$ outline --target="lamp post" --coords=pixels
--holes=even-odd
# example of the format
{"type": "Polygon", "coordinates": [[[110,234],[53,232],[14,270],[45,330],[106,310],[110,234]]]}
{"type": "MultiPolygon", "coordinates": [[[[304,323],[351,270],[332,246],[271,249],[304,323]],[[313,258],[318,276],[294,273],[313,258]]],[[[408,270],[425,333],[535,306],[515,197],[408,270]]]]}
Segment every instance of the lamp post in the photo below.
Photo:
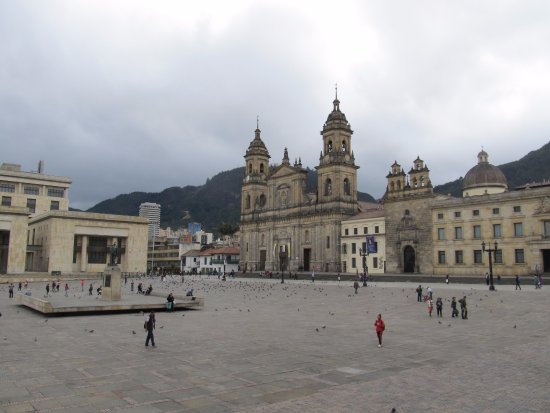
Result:
{"type": "Polygon", "coordinates": [[[359,253],[362,258],[363,271],[364,275],[363,282],[363,286],[367,287],[367,277],[368,271],[367,258],[369,254],[368,249],[368,247],[364,250],[360,248],[359,253]]]}
{"type": "Polygon", "coordinates": [[[151,276],[154,272],[154,261],[155,243],[155,225],[153,224],[152,250],[151,261],[151,276]]]}
{"type": "Polygon", "coordinates": [[[482,243],[482,251],[484,252],[488,252],[489,262],[489,267],[490,283],[489,290],[491,291],[495,291],[493,280],[492,259],[492,255],[494,252],[495,256],[498,249],[498,243],[496,240],[494,243],[494,248],[491,248],[490,243],[489,241],[488,245],[487,247],[484,241],[482,243]]]}

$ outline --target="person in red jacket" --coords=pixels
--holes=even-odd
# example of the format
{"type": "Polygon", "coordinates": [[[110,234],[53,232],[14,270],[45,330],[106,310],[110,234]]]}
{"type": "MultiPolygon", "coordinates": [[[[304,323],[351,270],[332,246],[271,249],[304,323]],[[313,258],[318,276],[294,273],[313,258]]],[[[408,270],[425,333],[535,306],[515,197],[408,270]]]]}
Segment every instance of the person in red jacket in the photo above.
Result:
{"type": "Polygon", "coordinates": [[[382,336],[385,329],[385,324],[383,320],[382,319],[381,314],[378,314],[377,318],[374,323],[374,325],[378,339],[379,343],[378,348],[382,347],[382,336]]]}

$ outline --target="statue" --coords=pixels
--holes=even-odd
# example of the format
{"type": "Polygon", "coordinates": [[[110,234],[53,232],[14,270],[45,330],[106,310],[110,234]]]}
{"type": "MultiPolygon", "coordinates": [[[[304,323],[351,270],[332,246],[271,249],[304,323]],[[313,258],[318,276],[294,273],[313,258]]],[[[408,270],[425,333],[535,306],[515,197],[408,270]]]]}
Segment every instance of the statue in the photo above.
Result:
{"type": "Polygon", "coordinates": [[[114,242],[112,246],[110,248],[110,265],[112,266],[116,266],[118,261],[118,247],[116,242],[114,242]]]}

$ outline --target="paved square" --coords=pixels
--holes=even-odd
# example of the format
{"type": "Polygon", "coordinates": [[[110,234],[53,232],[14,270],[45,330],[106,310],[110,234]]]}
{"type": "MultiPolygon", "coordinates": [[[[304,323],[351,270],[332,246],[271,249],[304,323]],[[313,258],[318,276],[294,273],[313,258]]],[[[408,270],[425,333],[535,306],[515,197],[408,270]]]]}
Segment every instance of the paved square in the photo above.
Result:
{"type": "MultiPolygon", "coordinates": [[[[345,412],[408,412],[550,412],[550,348],[549,295],[547,287],[535,291],[532,285],[524,285],[522,291],[514,291],[514,286],[503,286],[491,294],[484,285],[432,285],[435,297],[444,297],[443,319],[428,316],[425,303],[417,303],[414,283],[378,283],[362,289],[355,296],[351,283],[324,282],[261,280],[227,280],[187,277],[183,285],[179,279],[153,282],[155,290],[181,292],[193,285],[196,295],[206,297],[205,307],[201,310],[158,314],[155,338],[158,348],[144,347],[143,315],[137,314],[98,315],[48,318],[9,302],[6,284],[0,285],[0,412],[345,412]],[[450,318],[450,299],[467,295],[469,320],[450,318]],[[372,323],[380,311],[385,321],[384,347],[379,350],[372,323]]],[[[43,283],[31,284],[33,293],[44,294],[43,283]]],[[[70,286],[79,291],[78,280],[70,286]]],[[[124,293],[130,295],[128,282],[124,293]]]]}

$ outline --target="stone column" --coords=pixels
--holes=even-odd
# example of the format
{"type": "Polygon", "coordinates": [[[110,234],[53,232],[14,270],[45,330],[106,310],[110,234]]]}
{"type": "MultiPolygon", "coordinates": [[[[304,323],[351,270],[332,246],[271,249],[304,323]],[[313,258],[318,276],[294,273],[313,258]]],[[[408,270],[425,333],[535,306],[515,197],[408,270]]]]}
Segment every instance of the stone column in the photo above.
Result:
{"type": "Polygon", "coordinates": [[[80,259],[81,257],[80,267],[80,271],[82,272],[86,272],[87,270],[87,266],[88,256],[87,252],[88,240],[88,236],[84,235],[82,235],[81,250],[80,259]]]}

